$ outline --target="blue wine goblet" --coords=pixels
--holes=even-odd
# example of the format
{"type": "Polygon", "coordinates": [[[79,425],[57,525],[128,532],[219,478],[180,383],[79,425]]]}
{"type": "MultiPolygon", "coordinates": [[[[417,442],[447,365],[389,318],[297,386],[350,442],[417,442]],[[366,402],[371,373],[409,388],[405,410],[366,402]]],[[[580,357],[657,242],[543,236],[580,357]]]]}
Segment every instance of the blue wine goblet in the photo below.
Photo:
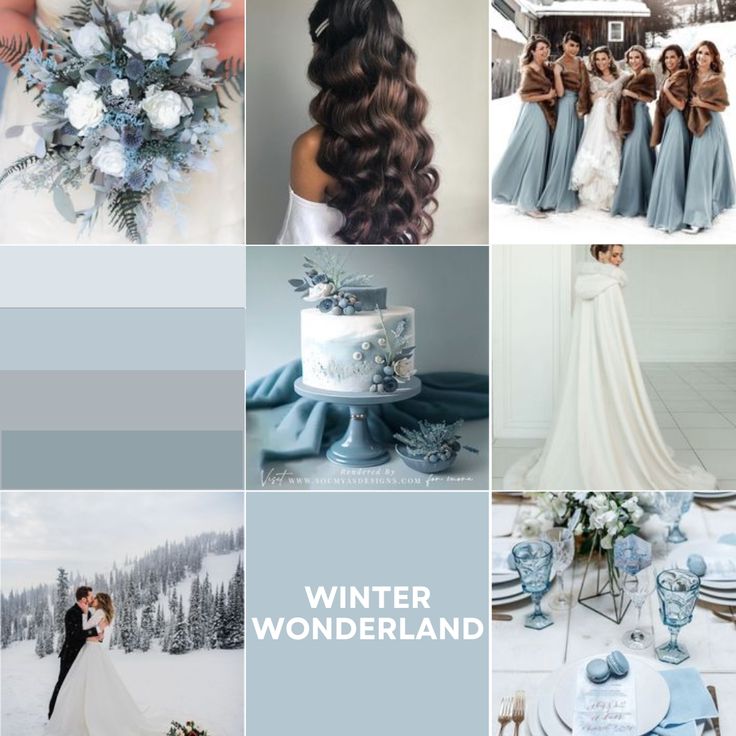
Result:
{"type": "Polygon", "coordinates": [[[525,618],[525,626],[534,629],[541,629],[553,624],[553,620],[546,614],[541,611],[540,600],[549,588],[553,557],[553,548],[547,541],[525,541],[517,544],[512,548],[512,553],[521,581],[522,589],[531,595],[535,610],[525,618]]]}
{"type": "Polygon", "coordinates": [[[687,541],[687,537],[678,526],[682,517],[690,508],[694,496],[693,492],[674,491],[672,492],[660,492],[657,498],[656,506],[658,513],[669,526],[669,531],[665,541],[677,544],[687,541]]]}
{"type": "Polygon", "coordinates": [[[659,609],[662,622],[668,627],[671,640],[655,648],[658,659],[668,663],[679,664],[690,656],[686,648],[678,642],[678,636],[680,629],[692,620],[693,611],[698,597],[700,586],[700,578],[687,571],[676,569],[662,571],[657,577],[657,592],[659,599],[659,609]]]}

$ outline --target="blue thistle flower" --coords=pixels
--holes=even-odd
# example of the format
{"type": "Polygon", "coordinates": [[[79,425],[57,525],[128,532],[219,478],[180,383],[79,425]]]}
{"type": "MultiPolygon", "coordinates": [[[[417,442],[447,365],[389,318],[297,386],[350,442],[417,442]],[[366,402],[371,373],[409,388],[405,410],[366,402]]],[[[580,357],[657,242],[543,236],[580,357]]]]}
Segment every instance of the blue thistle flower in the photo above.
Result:
{"type": "Polygon", "coordinates": [[[127,126],[122,130],[121,140],[124,147],[129,148],[139,148],[143,142],[143,134],[140,128],[132,126],[127,126]]]}
{"type": "Polygon", "coordinates": [[[95,80],[97,84],[101,86],[107,85],[116,77],[112,70],[108,67],[101,67],[96,70],[95,76],[95,80]]]}
{"type": "Polygon", "coordinates": [[[126,181],[129,187],[135,191],[139,191],[143,189],[146,181],[146,175],[144,170],[137,168],[132,171],[126,178],[126,181]]]}
{"type": "Polygon", "coordinates": [[[145,74],[146,68],[142,60],[135,57],[130,57],[126,66],[126,74],[129,79],[134,80],[138,80],[145,74]]]}

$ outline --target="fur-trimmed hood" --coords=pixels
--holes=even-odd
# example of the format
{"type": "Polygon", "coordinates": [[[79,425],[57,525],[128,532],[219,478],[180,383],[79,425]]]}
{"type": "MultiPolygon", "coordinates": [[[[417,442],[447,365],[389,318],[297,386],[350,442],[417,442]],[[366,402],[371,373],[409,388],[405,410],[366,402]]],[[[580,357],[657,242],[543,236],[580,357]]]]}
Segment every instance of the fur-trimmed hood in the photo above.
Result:
{"type": "Polygon", "coordinates": [[[614,286],[625,287],[628,281],[626,274],[620,267],[595,261],[587,261],[578,266],[575,287],[575,293],[577,297],[586,300],[594,299],[608,289],[614,286]]]}

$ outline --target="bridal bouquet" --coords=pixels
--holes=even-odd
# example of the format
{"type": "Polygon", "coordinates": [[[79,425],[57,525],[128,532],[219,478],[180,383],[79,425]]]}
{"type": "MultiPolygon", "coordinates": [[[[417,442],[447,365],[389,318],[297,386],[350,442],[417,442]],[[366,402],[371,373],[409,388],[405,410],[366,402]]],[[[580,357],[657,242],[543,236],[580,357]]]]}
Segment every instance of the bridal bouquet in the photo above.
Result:
{"type": "MultiPolygon", "coordinates": [[[[220,146],[219,137],[226,127],[219,114],[225,99],[243,95],[243,63],[218,62],[216,49],[204,42],[215,12],[228,6],[223,0],[209,0],[190,28],[174,3],[144,1],[137,11],[110,12],[103,0],[82,0],[63,19],[58,31],[41,27],[42,47],[33,49],[31,41],[0,40],[0,61],[19,66],[18,74],[40,108],[40,120],[31,126],[37,137],[34,152],[20,158],[0,174],[0,183],[16,174],[25,188],[50,190],[59,213],[70,222],[79,222],[83,230],[91,228],[105,204],[112,224],[134,242],[143,242],[155,208],[176,209],[176,193],[184,187],[188,173],[209,168],[210,155],[220,146]],[[86,180],[92,183],[95,198],[86,209],[76,210],[69,193],[86,180]]],[[[14,126],[5,133],[9,137],[23,135],[25,126],[14,126]]]]}

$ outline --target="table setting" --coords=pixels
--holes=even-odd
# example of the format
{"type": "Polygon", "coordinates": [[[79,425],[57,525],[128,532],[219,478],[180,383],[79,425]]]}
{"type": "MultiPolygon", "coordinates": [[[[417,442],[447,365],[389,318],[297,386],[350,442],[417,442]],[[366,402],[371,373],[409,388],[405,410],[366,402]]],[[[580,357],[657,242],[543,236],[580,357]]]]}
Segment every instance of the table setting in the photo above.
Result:
{"type": "Polygon", "coordinates": [[[537,492],[517,499],[517,513],[510,532],[508,521],[493,528],[492,555],[492,704],[499,735],[510,722],[525,736],[712,736],[736,728],[736,511],[725,497],[702,506],[692,492],[609,493],[589,492],[537,492]]]}

